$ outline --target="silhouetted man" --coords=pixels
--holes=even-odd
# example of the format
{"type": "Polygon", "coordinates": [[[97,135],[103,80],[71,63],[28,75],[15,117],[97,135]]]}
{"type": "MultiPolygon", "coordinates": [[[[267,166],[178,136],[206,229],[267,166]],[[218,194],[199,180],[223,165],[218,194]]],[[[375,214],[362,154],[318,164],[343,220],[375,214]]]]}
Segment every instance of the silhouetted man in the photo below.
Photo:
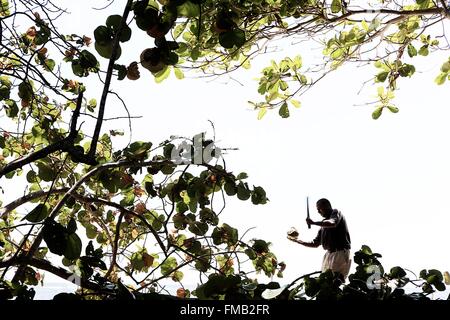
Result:
{"type": "Polygon", "coordinates": [[[342,275],[344,280],[347,276],[351,265],[350,254],[351,245],[350,236],[345,218],[339,210],[333,209],[329,200],[322,198],[316,202],[317,209],[324,219],[319,222],[314,222],[309,218],[305,219],[308,225],[316,225],[321,227],[315,239],[311,242],[305,242],[297,238],[297,236],[288,235],[288,239],[303,245],[307,247],[311,247],[315,248],[321,245],[326,250],[327,250],[324,256],[322,266],[322,272],[330,269],[334,272],[338,272],[342,275]]]}

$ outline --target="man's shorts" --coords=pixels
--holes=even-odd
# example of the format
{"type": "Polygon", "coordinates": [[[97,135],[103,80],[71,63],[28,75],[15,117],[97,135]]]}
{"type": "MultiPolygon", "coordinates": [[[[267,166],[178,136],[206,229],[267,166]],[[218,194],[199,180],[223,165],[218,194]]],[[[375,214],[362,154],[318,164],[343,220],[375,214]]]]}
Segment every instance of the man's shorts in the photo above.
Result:
{"type": "Polygon", "coordinates": [[[327,251],[324,256],[322,266],[322,272],[324,272],[330,268],[333,272],[339,272],[344,276],[344,280],[348,276],[351,264],[350,253],[350,249],[338,250],[340,251],[331,252],[327,251]]]}

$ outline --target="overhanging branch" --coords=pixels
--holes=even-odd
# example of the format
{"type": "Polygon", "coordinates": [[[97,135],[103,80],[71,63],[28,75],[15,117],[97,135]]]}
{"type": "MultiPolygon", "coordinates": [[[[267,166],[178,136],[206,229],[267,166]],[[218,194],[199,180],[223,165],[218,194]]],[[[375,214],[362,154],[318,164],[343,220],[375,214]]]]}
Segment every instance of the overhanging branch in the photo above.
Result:
{"type": "Polygon", "coordinates": [[[30,193],[26,195],[11,202],[0,209],[0,218],[5,218],[10,212],[14,210],[18,207],[30,201],[41,198],[48,195],[49,193],[52,194],[59,194],[67,192],[70,188],[63,188],[59,189],[56,189],[48,191],[44,191],[42,190],[30,193]]]}
{"type": "Polygon", "coordinates": [[[85,155],[76,148],[74,146],[74,142],[77,135],[77,123],[80,113],[81,106],[84,93],[80,92],[77,99],[77,103],[71,119],[70,131],[67,137],[52,144],[47,146],[44,148],[26,155],[25,157],[19,158],[9,163],[0,170],[0,178],[8,173],[21,168],[26,165],[43,158],[57,151],[69,152],[73,159],[79,162],[91,165],[97,164],[94,160],[85,155]]]}

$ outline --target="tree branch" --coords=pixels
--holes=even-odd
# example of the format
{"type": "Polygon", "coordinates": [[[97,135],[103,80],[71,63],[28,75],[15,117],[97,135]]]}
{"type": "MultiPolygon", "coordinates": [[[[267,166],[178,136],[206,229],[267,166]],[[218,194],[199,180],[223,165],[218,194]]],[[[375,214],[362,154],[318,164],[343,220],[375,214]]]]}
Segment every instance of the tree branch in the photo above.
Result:
{"type": "Polygon", "coordinates": [[[45,148],[39,150],[29,154],[24,157],[15,160],[7,164],[4,168],[0,170],[0,178],[8,173],[21,168],[26,165],[40,159],[44,158],[49,155],[57,151],[64,151],[69,153],[73,158],[79,162],[88,164],[92,165],[97,163],[90,160],[90,158],[80,154],[76,148],[74,148],[74,141],[77,135],[77,121],[79,116],[82,103],[83,94],[84,93],[80,92],[77,99],[77,104],[72,116],[69,134],[65,138],[45,147],[45,148]]]}
{"type": "MultiPolygon", "coordinates": [[[[5,261],[0,261],[0,268],[8,266],[12,266],[21,265],[25,263],[33,267],[43,270],[47,271],[65,280],[73,277],[73,273],[63,268],[52,265],[49,261],[42,259],[34,258],[28,259],[25,256],[19,257],[5,261]]],[[[81,287],[88,289],[93,290],[97,292],[114,293],[114,291],[110,289],[105,288],[96,283],[80,277],[80,283],[81,287]]]]}
{"type": "Polygon", "coordinates": [[[125,26],[128,15],[131,10],[132,0],[128,0],[123,13],[120,25],[114,38],[111,56],[107,70],[105,81],[101,98],[99,108],[98,116],[94,132],[89,151],[88,152],[88,158],[95,159],[96,149],[102,125],[103,121],[106,104],[106,100],[109,92],[109,88],[111,83],[112,75],[119,45],[119,39],[124,26],[125,26]]]}
{"type": "Polygon", "coordinates": [[[118,244],[120,233],[120,229],[122,222],[124,214],[122,211],[117,222],[116,229],[114,242],[112,245],[112,260],[109,268],[105,275],[105,278],[108,278],[114,268],[117,258],[118,244]]]}
{"type": "MultiPolygon", "coordinates": [[[[164,253],[167,257],[167,252],[165,247],[163,243],[155,229],[148,223],[144,217],[138,214],[131,210],[125,208],[119,204],[106,200],[95,197],[89,197],[83,196],[73,193],[72,196],[76,199],[85,202],[90,203],[94,202],[103,204],[108,206],[113,207],[121,211],[122,215],[119,217],[119,221],[121,224],[121,219],[123,214],[129,214],[137,218],[143,222],[153,235],[164,253]]],[[[118,229],[116,229],[116,237],[115,241],[117,244],[118,238],[118,229]]]]}
{"type": "Polygon", "coordinates": [[[62,189],[57,189],[48,191],[44,191],[42,190],[30,193],[26,195],[11,202],[0,209],[0,218],[6,218],[7,215],[18,207],[30,201],[46,196],[50,193],[51,194],[58,194],[67,192],[70,188],[60,188],[62,189]]]}

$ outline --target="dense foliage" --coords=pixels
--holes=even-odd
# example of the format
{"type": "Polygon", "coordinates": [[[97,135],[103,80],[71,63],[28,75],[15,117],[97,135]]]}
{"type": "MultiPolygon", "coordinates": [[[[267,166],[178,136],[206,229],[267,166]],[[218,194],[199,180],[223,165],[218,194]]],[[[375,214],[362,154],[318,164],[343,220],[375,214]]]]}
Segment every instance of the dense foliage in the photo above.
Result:
{"type": "MultiPolygon", "coordinates": [[[[101,132],[108,96],[118,95],[110,90],[111,81],[138,81],[141,68],[148,69],[159,83],[173,72],[180,80],[189,68],[213,75],[226,74],[236,69],[249,67],[251,58],[263,50],[265,41],[285,37],[323,37],[323,64],[318,67],[304,66],[300,56],[274,61],[262,71],[258,91],[264,98],[264,102],[252,102],[261,119],[268,109],[278,108],[281,118],[289,117],[289,103],[298,108],[301,103],[293,98],[317,83],[323,76],[347,62],[373,61],[379,71],[373,81],[386,84],[378,89],[380,103],[372,115],[377,119],[385,108],[393,112],[399,111],[391,102],[399,78],[413,76],[415,69],[410,59],[444,49],[435,37],[428,34],[433,25],[448,18],[448,8],[445,2],[425,0],[402,4],[392,1],[375,2],[363,8],[344,1],[288,0],[227,1],[211,0],[153,0],[126,1],[123,13],[106,17],[101,25],[94,27],[91,35],[62,34],[56,21],[62,10],[50,1],[1,0],[0,93],[2,121],[0,131],[0,176],[3,189],[10,182],[27,185],[25,194],[14,200],[2,201],[0,212],[0,296],[8,298],[30,299],[35,295],[32,287],[43,281],[41,272],[46,271],[77,284],[84,297],[144,297],[161,291],[163,280],[170,279],[179,284],[178,296],[183,298],[192,295],[183,285],[184,269],[193,265],[203,283],[193,293],[201,299],[231,297],[258,298],[265,289],[275,288],[277,284],[259,284],[253,272],[282,276],[285,266],[270,250],[270,243],[262,239],[244,240],[245,233],[223,222],[220,217],[229,196],[258,205],[268,201],[264,188],[250,185],[246,173],[235,174],[227,167],[220,149],[213,140],[200,134],[189,139],[171,138],[155,144],[149,141],[132,141],[124,148],[114,148],[112,141],[121,131],[101,132]],[[135,61],[121,61],[122,43],[132,40],[136,32],[144,32],[154,39],[152,47],[138,49],[135,61]],[[85,77],[97,76],[103,89],[98,103],[94,97],[86,97],[85,77]],[[94,117],[97,122],[92,133],[80,130],[85,117],[94,117]],[[378,56],[380,47],[385,53],[378,56]]],[[[292,298],[303,291],[310,298],[360,296],[392,297],[400,292],[386,289],[368,292],[357,284],[368,277],[367,268],[377,257],[365,248],[354,257],[360,267],[343,289],[334,285],[333,278],[327,272],[316,278],[304,277],[304,283],[290,292],[292,298]]],[[[425,280],[423,297],[434,289],[442,290],[442,274],[430,269],[419,276],[425,280]]],[[[441,85],[449,76],[449,62],[444,62],[436,82],[441,85]]],[[[406,281],[401,267],[382,276],[406,281]]]]}

